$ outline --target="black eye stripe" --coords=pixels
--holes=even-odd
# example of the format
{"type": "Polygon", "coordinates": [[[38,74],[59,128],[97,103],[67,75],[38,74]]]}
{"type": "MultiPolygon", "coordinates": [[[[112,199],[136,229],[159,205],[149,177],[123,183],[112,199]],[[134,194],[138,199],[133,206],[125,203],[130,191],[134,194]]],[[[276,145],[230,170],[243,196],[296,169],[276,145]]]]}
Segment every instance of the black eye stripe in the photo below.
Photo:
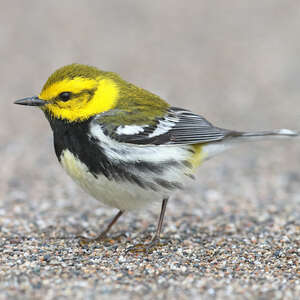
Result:
{"type": "Polygon", "coordinates": [[[80,93],[65,92],[61,92],[56,98],[56,100],[60,100],[61,101],[66,102],[71,99],[73,99],[82,95],[87,94],[89,95],[89,97],[88,101],[93,97],[96,90],[96,88],[94,89],[89,89],[91,90],[86,89],[79,92],[80,93]]]}
{"type": "Polygon", "coordinates": [[[70,100],[72,93],[70,92],[63,92],[58,95],[59,100],[64,101],[64,102],[70,100]]]}

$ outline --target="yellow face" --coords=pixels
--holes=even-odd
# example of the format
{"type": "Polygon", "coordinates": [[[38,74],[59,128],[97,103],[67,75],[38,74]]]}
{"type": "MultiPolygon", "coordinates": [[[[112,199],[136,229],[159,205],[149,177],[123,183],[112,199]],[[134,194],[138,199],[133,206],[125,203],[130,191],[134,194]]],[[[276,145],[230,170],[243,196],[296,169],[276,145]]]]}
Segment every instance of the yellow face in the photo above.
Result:
{"type": "Polygon", "coordinates": [[[47,102],[42,108],[42,109],[47,111],[52,117],[66,120],[70,122],[77,121],[83,121],[98,113],[106,111],[113,108],[115,106],[119,93],[119,88],[113,79],[103,75],[104,72],[98,70],[92,67],[74,64],[60,69],[51,75],[40,93],[39,98],[47,102]]]}
{"type": "Polygon", "coordinates": [[[16,104],[31,106],[38,106],[52,119],[61,119],[70,122],[79,122],[87,120],[94,115],[114,109],[118,106],[119,116],[106,115],[106,120],[115,124],[131,125],[133,121],[136,124],[145,124],[145,122],[153,122],[156,118],[164,115],[169,107],[168,103],[157,96],[124,80],[115,73],[103,71],[91,66],[76,64],[72,64],[63,67],[54,72],[48,79],[38,97],[36,96],[24,98],[16,101],[16,104]],[[136,114],[137,110],[140,113],[136,114]]]}

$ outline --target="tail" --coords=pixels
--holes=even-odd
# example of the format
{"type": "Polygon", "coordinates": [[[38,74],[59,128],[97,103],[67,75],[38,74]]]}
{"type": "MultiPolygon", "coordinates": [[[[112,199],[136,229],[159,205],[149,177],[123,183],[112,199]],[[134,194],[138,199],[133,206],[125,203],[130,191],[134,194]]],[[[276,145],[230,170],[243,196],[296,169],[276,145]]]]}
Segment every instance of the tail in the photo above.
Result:
{"type": "Polygon", "coordinates": [[[265,140],[280,138],[300,138],[300,132],[292,130],[286,129],[280,129],[278,130],[268,131],[246,132],[231,131],[227,131],[227,133],[222,140],[210,143],[203,146],[202,150],[203,158],[207,159],[216,155],[226,150],[230,149],[236,145],[245,142],[265,140]]]}
{"type": "Polygon", "coordinates": [[[300,132],[298,131],[291,130],[287,129],[281,129],[277,130],[269,131],[247,132],[239,132],[233,131],[228,133],[227,137],[230,137],[235,138],[235,137],[244,139],[249,140],[265,139],[265,137],[275,138],[288,137],[298,137],[300,136],[300,132]]]}

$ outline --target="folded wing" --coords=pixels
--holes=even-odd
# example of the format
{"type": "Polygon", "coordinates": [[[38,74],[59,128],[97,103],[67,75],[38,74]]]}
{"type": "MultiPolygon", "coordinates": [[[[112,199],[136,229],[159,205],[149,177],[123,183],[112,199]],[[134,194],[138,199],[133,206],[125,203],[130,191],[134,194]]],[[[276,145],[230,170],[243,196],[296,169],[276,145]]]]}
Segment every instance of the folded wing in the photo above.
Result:
{"type": "Polygon", "coordinates": [[[232,132],[214,126],[201,116],[194,114],[187,110],[171,107],[163,118],[157,118],[153,125],[138,125],[134,124],[134,117],[133,120],[133,124],[110,127],[101,122],[101,116],[96,120],[101,125],[104,133],[110,137],[120,142],[129,143],[140,145],[163,145],[171,144],[169,145],[182,144],[196,144],[222,140],[232,132]]]}

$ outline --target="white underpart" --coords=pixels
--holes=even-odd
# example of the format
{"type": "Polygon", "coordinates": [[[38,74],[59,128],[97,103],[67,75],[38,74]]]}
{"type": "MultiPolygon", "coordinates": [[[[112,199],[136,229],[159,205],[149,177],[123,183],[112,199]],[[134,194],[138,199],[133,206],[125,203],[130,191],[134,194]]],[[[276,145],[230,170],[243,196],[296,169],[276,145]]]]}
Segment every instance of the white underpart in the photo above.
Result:
{"type": "Polygon", "coordinates": [[[150,134],[149,133],[149,138],[150,138],[161,135],[167,132],[174,127],[176,123],[168,120],[160,120],[155,130],[150,134]]]}
{"type": "MultiPolygon", "coordinates": [[[[61,156],[61,165],[76,183],[77,183],[87,192],[96,199],[104,204],[124,211],[135,210],[145,207],[156,201],[162,201],[164,197],[169,197],[170,191],[162,188],[160,190],[156,191],[149,189],[144,189],[136,184],[126,181],[122,181],[108,180],[105,176],[100,174],[96,177],[90,173],[86,165],[80,161],[68,150],[64,150],[61,156]]],[[[168,168],[165,173],[163,178],[178,181],[182,183],[184,176],[182,169],[168,168]]],[[[151,180],[149,173],[147,180],[151,180]]]]}
{"type": "Polygon", "coordinates": [[[225,151],[228,150],[233,147],[235,143],[229,142],[230,141],[226,141],[222,142],[213,142],[208,144],[204,144],[202,148],[202,153],[204,161],[205,160],[215,156],[216,155],[225,151]]]}
{"type": "Polygon", "coordinates": [[[131,125],[126,125],[124,126],[119,126],[117,129],[116,133],[119,135],[134,135],[143,132],[145,126],[131,125]]]}
{"type": "MultiPolygon", "coordinates": [[[[96,177],[88,171],[87,166],[76,158],[69,150],[64,150],[60,158],[61,164],[68,174],[86,191],[95,198],[106,205],[117,208],[121,210],[133,210],[142,208],[156,201],[161,201],[164,197],[169,197],[172,192],[158,184],[155,180],[159,178],[169,182],[176,182],[182,184],[189,178],[185,174],[189,171],[185,168],[176,166],[167,166],[161,175],[150,171],[143,173],[139,170],[131,170],[134,175],[141,176],[145,181],[156,185],[157,190],[153,190],[149,188],[145,189],[134,183],[124,180],[115,181],[114,179],[109,180],[104,175],[100,174],[96,177]]],[[[110,138],[104,134],[99,124],[91,124],[91,136],[99,140],[102,148],[106,156],[114,163],[127,162],[137,162],[141,161],[160,164],[164,163],[171,160],[178,161],[183,161],[189,159],[191,154],[189,150],[190,146],[174,146],[166,145],[140,146],[118,142],[110,138]]]]}

